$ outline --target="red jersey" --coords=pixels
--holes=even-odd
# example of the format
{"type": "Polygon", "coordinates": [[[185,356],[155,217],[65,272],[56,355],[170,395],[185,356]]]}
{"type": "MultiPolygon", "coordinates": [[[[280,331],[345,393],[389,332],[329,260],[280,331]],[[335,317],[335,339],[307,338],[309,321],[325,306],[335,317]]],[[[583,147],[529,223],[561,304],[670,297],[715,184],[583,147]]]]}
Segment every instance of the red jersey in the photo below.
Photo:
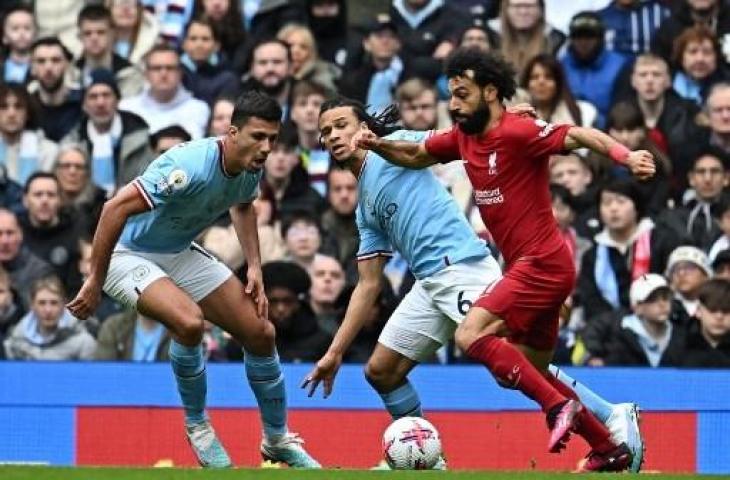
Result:
{"type": "Polygon", "coordinates": [[[431,156],[446,161],[464,158],[466,171],[474,189],[474,198],[484,222],[505,259],[508,266],[521,257],[550,255],[565,245],[552,212],[549,188],[549,155],[565,152],[564,139],[571,125],[553,125],[541,120],[504,112],[498,125],[483,135],[465,135],[455,124],[449,132],[429,137],[424,145],[431,156]]]}

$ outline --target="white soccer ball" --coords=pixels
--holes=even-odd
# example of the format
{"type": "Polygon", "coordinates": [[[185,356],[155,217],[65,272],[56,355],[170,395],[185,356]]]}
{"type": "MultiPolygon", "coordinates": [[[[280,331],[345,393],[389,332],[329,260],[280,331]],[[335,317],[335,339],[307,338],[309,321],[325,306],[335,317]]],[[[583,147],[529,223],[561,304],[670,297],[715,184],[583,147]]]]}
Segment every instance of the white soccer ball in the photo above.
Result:
{"type": "Polygon", "coordinates": [[[431,469],[435,466],[442,454],[442,447],[439,433],[431,423],[422,418],[416,417],[404,417],[393,422],[385,431],[383,437],[383,452],[385,460],[392,469],[416,470],[431,469]]]}

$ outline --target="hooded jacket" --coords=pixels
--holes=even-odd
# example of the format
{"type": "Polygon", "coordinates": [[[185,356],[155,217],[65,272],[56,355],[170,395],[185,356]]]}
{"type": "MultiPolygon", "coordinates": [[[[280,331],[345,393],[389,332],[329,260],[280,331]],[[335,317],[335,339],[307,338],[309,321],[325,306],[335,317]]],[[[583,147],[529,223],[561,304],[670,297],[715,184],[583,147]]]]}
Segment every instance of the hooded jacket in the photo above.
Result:
{"type": "Polygon", "coordinates": [[[7,359],[26,360],[87,360],[92,359],[96,346],[96,342],[79,321],[64,309],[56,331],[49,336],[45,337],[38,332],[38,320],[35,314],[31,311],[18,323],[4,343],[7,359]]]}
{"type": "Polygon", "coordinates": [[[190,91],[180,86],[171,101],[164,103],[160,103],[152,97],[149,88],[143,91],[140,95],[122,99],[119,105],[119,109],[134,113],[143,119],[149,127],[149,132],[154,133],[163,128],[174,125],[181,125],[195,140],[204,137],[210,113],[210,109],[206,103],[193,97],[190,91]]]}

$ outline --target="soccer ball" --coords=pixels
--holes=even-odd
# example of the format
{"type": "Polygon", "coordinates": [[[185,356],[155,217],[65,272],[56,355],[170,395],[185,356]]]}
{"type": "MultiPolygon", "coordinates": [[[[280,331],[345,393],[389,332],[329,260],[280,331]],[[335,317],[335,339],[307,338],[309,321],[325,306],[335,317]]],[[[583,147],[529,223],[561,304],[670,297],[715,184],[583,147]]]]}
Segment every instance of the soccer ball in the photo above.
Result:
{"type": "Polygon", "coordinates": [[[439,433],[431,423],[422,418],[416,417],[404,417],[393,422],[385,431],[383,437],[383,451],[385,459],[391,469],[419,470],[432,469],[442,455],[442,447],[439,433]]]}

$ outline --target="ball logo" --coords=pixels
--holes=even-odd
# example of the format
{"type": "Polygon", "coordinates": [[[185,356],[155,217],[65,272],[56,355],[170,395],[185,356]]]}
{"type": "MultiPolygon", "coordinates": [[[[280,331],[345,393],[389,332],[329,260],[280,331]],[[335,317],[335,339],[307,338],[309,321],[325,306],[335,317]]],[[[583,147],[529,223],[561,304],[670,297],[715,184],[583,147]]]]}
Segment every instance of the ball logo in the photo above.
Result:
{"type": "Polygon", "coordinates": [[[187,186],[188,182],[188,177],[185,171],[178,169],[170,173],[167,179],[168,184],[172,190],[179,190],[187,186]]]}

